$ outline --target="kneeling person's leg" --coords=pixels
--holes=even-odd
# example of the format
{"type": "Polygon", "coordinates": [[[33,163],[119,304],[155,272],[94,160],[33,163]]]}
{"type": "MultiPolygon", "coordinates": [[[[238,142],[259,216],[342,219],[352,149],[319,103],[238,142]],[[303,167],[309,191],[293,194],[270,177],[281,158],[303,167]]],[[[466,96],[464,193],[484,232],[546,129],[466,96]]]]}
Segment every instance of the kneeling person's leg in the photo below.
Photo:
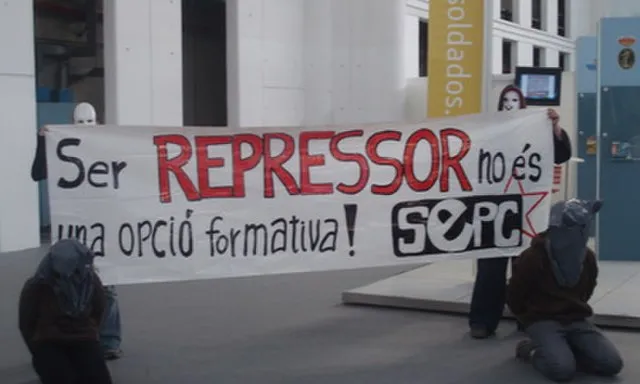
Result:
{"type": "Polygon", "coordinates": [[[603,335],[599,329],[592,324],[586,321],[582,321],[571,324],[569,328],[567,336],[569,344],[575,353],[580,368],[589,373],[605,376],[615,376],[623,369],[623,361],[617,349],[610,340],[603,335]]]}
{"type": "Polygon", "coordinates": [[[106,359],[114,359],[120,357],[121,353],[120,347],[121,339],[121,326],[120,313],[117,298],[117,294],[114,286],[106,286],[107,300],[107,304],[100,331],[100,340],[106,359]]]}
{"type": "Polygon", "coordinates": [[[558,382],[565,382],[571,380],[574,376],[576,372],[576,363],[574,355],[566,339],[565,331],[561,324],[551,321],[543,321],[532,324],[526,328],[526,332],[531,339],[532,349],[531,347],[530,359],[535,369],[551,380],[558,382]]]}

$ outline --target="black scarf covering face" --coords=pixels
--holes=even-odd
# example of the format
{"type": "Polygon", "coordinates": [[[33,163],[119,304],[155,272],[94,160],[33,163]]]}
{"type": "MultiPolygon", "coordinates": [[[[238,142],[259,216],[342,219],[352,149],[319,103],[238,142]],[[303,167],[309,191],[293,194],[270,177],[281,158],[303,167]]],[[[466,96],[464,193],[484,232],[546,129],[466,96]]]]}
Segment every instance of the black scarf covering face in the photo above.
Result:
{"type": "Polygon", "coordinates": [[[86,246],[74,239],[63,239],[52,245],[48,253],[40,263],[34,276],[52,287],[62,309],[67,315],[75,317],[85,312],[90,305],[93,294],[94,279],[93,266],[94,255],[86,246]]]}

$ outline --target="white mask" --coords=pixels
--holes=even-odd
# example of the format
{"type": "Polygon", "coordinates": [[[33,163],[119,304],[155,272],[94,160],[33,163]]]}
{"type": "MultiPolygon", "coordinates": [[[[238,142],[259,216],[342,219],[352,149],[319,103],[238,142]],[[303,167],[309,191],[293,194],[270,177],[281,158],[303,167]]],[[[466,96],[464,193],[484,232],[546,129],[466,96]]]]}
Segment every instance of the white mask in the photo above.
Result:
{"type": "Polygon", "coordinates": [[[503,107],[502,111],[515,111],[520,110],[520,95],[515,91],[507,91],[504,95],[501,101],[503,107]]]}
{"type": "Polygon", "coordinates": [[[74,124],[79,125],[97,125],[96,118],[96,112],[94,108],[91,104],[84,102],[77,104],[74,110],[73,115],[73,120],[74,124]]]}

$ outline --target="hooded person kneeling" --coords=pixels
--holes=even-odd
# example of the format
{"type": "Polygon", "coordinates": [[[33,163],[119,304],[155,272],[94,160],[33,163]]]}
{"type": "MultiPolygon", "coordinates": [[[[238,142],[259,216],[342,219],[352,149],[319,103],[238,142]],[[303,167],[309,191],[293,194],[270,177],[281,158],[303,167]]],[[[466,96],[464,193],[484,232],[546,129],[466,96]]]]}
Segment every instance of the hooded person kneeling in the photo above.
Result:
{"type": "Polygon", "coordinates": [[[570,381],[578,370],[602,376],[615,376],[623,369],[623,361],[615,346],[588,320],[594,313],[588,302],[594,292],[598,275],[598,268],[595,253],[587,247],[588,238],[595,215],[602,206],[602,202],[573,199],[565,202],[558,202],[552,206],[548,230],[534,238],[530,246],[519,256],[507,289],[507,303],[511,311],[524,326],[529,339],[519,343],[516,349],[516,357],[527,362],[549,379],[559,382],[570,381]]]}
{"type": "MultiPolygon", "coordinates": [[[[119,358],[124,354],[120,348],[122,337],[120,311],[115,286],[106,286],[105,289],[107,300],[106,308],[100,331],[100,340],[104,355],[107,360],[114,360],[119,358]]],[[[39,132],[37,143],[36,152],[31,170],[31,176],[34,181],[42,181],[48,178],[45,135],[47,131],[46,125],[39,132]]],[[[73,112],[73,121],[74,125],[93,126],[97,124],[95,108],[90,103],[82,102],[77,105],[73,112]]]]}
{"type": "Polygon", "coordinates": [[[105,291],[93,265],[94,255],[87,247],[73,239],[65,239],[54,244],[39,265],[34,275],[26,281],[21,293],[19,303],[19,328],[24,341],[32,356],[32,364],[42,384],[58,383],[73,384],[111,384],[112,380],[99,342],[99,329],[106,304],[105,291]]]}

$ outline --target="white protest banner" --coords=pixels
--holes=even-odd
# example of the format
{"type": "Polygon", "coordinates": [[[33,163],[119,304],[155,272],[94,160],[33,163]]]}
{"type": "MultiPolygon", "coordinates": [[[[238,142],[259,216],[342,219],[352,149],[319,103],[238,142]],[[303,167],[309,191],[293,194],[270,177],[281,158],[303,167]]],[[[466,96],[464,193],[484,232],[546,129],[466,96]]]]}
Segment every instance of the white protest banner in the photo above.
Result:
{"type": "Polygon", "coordinates": [[[422,263],[434,260],[518,255],[535,233],[546,229],[553,173],[552,129],[544,111],[517,112],[434,120],[415,125],[391,125],[308,128],[205,128],[201,127],[51,126],[47,135],[49,186],[53,240],[74,236],[87,243],[99,257],[97,263],[105,282],[115,284],[183,280],[422,263]]]}

